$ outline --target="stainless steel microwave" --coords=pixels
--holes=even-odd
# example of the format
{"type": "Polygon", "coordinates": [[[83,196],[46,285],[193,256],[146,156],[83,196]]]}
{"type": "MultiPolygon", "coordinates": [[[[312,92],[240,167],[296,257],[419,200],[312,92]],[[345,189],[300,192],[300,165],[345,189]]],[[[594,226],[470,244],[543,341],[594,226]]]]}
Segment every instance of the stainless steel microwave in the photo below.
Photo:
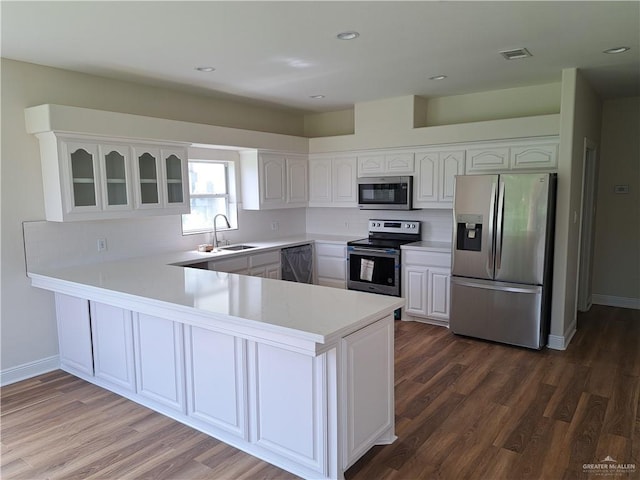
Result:
{"type": "Polygon", "coordinates": [[[358,207],[364,210],[368,209],[373,210],[412,210],[412,189],[413,177],[409,176],[396,176],[394,177],[362,177],[358,178],[358,207]]]}

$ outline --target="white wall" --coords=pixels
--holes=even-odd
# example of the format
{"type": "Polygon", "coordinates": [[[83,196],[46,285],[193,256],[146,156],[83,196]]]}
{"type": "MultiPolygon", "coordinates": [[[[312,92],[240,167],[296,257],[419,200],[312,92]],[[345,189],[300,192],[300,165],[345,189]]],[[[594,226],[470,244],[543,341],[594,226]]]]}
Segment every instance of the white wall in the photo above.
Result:
{"type": "Polygon", "coordinates": [[[592,292],[596,303],[615,304],[640,307],[640,97],[631,97],[605,101],[603,105],[602,131],[600,148],[597,196],[594,260],[592,292]],[[613,188],[617,185],[628,185],[628,194],[616,194],[613,188]]]}
{"type": "MultiPolygon", "coordinates": [[[[151,87],[2,59],[1,118],[2,122],[1,169],[1,295],[1,347],[0,370],[5,371],[22,367],[28,372],[50,364],[57,353],[57,341],[52,293],[31,287],[25,272],[22,222],[44,220],[44,204],[38,140],[26,132],[24,108],[47,103],[75,106],[143,115],[187,122],[211,122],[228,127],[269,131],[286,134],[300,134],[303,129],[302,116],[278,110],[269,110],[151,87]]],[[[120,255],[129,244],[136,245],[145,234],[154,248],[177,249],[189,244],[203,243],[201,238],[180,236],[179,217],[160,217],[136,221],[92,222],[54,227],[57,236],[43,238],[59,238],[71,259],[93,254],[96,235],[107,236],[109,252],[105,257],[120,255]]],[[[260,216],[254,212],[247,212],[240,217],[240,224],[252,227],[246,232],[263,231],[273,218],[280,223],[279,235],[286,235],[290,226],[292,232],[304,231],[305,221],[304,208],[296,212],[270,212],[268,216],[260,216]]],[[[227,235],[232,240],[244,241],[242,227],[240,231],[227,235]]],[[[54,257],[59,254],[54,251],[49,254],[54,257]]]]}
{"type": "Polygon", "coordinates": [[[558,165],[558,189],[556,218],[552,312],[551,333],[550,343],[561,349],[570,339],[576,328],[580,222],[584,145],[585,137],[598,144],[600,132],[601,102],[576,68],[563,70],[559,160],[558,165]]]}

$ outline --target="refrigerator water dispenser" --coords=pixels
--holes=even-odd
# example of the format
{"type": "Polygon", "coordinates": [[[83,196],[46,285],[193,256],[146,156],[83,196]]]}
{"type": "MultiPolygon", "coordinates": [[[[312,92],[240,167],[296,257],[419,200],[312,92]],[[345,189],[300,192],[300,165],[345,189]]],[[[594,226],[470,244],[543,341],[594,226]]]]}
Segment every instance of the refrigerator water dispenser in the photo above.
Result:
{"type": "Polygon", "coordinates": [[[483,226],[482,221],[482,215],[458,215],[456,219],[457,225],[457,229],[456,250],[481,251],[482,247],[481,243],[483,226]]]}

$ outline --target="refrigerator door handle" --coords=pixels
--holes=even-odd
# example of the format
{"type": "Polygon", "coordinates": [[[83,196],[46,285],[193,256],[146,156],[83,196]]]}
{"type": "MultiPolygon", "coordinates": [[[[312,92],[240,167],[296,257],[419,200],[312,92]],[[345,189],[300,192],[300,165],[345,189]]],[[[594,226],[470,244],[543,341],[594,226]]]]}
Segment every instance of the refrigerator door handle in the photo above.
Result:
{"type": "Polygon", "coordinates": [[[488,282],[476,281],[469,279],[457,277],[451,277],[451,283],[457,285],[490,290],[518,293],[533,294],[539,294],[542,287],[537,285],[506,285],[494,282],[488,282]]]}
{"type": "Polygon", "coordinates": [[[496,184],[494,181],[492,185],[490,197],[489,213],[488,230],[488,238],[491,239],[491,243],[489,246],[489,250],[487,260],[487,267],[486,267],[489,278],[493,278],[494,274],[494,254],[495,248],[494,225],[494,217],[496,197],[496,184]]]}
{"type": "Polygon", "coordinates": [[[503,232],[504,212],[505,182],[500,181],[498,200],[497,214],[496,229],[496,265],[495,269],[497,274],[501,267],[502,250],[503,242],[503,232]]]}

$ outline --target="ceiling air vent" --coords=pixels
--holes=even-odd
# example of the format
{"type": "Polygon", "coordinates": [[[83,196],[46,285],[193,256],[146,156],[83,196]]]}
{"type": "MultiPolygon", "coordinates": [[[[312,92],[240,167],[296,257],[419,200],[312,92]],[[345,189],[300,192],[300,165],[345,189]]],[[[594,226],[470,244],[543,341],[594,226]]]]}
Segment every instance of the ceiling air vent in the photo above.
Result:
{"type": "Polygon", "coordinates": [[[516,49],[508,50],[499,52],[505,59],[510,60],[530,57],[533,55],[525,48],[520,48],[516,49]]]}

